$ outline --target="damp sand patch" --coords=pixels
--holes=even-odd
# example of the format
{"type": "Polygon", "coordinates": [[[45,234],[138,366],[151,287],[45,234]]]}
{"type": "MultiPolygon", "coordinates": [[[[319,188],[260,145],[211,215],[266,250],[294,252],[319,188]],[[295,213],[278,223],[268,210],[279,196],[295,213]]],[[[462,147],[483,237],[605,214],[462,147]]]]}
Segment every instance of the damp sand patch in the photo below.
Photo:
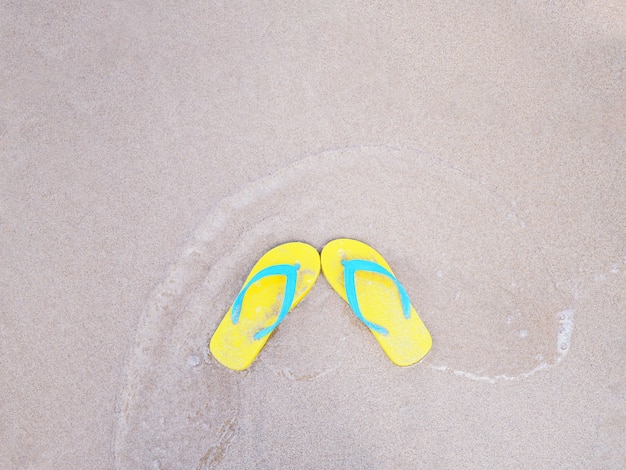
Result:
{"type": "Polygon", "coordinates": [[[138,327],[135,344],[127,365],[127,384],[120,401],[120,421],[116,444],[116,459],[121,468],[201,468],[219,465],[234,445],[250,446],[254,439],[250,432],[263,421],[259,408],[293,406],[293,400],[315,400],[315,396],[295,392],[299,386],[309,391],[352,377],[352,372],[374,367],[391,377],[401,374],[403,387],[419,389],[424,372],[491,382],[520,379],[559,364],[568,352],[573,328],[572,300],[558,290],[547,268],[531,223],[519,213],[514,202],[505,200],[496,191],[445,160],[413,148],[366,146],[331,150],[304,159],[268,177],[246,186],[218,203],[182,250],[162,283],[154,289],[138,327]],[[238,374],[219,366],[207,352],[207,342],[259,256],[271,247],[287,241],[304,241],[320,248],[328,241],[340,237],[356,238],[368,243],[385,256],[433,336],[433,349],[423,361],[408,370],[392,366],[369,333],[321,277],[308,296],[282,323],[250,369],[238,374]]]}

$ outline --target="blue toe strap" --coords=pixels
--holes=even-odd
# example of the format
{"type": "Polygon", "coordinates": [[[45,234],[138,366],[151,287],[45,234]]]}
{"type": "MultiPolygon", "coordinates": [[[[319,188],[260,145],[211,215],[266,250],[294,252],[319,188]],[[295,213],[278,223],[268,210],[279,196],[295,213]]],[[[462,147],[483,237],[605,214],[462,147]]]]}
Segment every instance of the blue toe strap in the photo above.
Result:
{"type": "Polygon", "coordinates": [[[281,275],[286,277],[285,290],[281,310],[275,323],[256,332],[253,339],[258,340],[269,334],[283,321],[290,309],[295,296],[297,280],[297,274],[301,264],[296,263],[295,265],[281,264],[268,267],[255,274],[246,284],[242,289],[235,300],[232,307],[231,314],[232,323],[237,325],[242,308],[243,300],[248,289],[251,285],[266,277],[270,276],[281,275]]]}
{"type": "Polygon", "coordinates": [[[355,314],[367,327],[380,334],[384,335],[388,335],[389,331],[382,326],[369,321],[363,316],[358,303],[355,281],[355,275],[357,271],[366,271],[381,274],[394,281],[400,295],[404,317],[409,320],[411,312],[410,301],[408,295],[403,287],[393,274],[379,264],[370,261],[362,260],[341,260],[344,267],[344,281],[348,302],[355,314]]]}

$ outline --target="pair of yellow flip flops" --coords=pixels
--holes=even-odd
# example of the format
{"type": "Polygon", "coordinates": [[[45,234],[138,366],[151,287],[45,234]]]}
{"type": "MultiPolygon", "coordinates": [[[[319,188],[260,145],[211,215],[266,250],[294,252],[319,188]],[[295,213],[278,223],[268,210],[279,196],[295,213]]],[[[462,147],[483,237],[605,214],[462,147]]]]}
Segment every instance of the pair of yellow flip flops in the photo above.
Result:
{"type": "Polygon", "coordinates": [[[234,370],[243,370],[251,364],[264,346],[272,332],[284,319],[288,312],[296,306],[312,288],[322,270],[329,283],[350,306],[355,314],[372,332],[384,351],[395,364],[402,366],[414,365],[427,354],[432,344],[431,336],[410,302],[406,292],[383,257],[367,244],[352,239],[339,239],[329,242],[320,253],[310,245],[299,242],[286,243],[273,248],[260,258],[253,268],[238,296],[212,336],[210,343],[211,354],[223,365],[234,370]]]}

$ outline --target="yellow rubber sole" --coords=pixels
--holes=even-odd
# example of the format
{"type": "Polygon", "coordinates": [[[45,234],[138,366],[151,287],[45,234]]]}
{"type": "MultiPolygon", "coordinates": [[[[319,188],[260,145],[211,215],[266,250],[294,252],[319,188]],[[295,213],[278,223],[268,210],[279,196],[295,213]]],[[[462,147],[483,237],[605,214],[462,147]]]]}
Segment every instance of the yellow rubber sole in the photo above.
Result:
{"type": "MultiPolygon", "coordinates": [[[[389,333],[385,335],[370,329],[380,345],[392,362],[400,366],[408,366],[417,363],[428,353],[432,346],[431,335],[413,307],[410,307],[410,315],[408,319],[404,317],[401,299],[396,285],[392,280],[381,274],[365,271],[358,271],[355,276],[355,284],[358,302],[362,314],[369,321],[384,327],[389,333]]],[[[321,255],[322,270],[331,287],[348,303],[344,279],[344,268],[341,261],[362,260],[376,263],[394,274],[385,259],[375,250],[367,244],[352,239],[339,239],[329,242],[323,249],[321,255]]]]}
{"type": "MultiPolygon", "coordinates": [[[[237,323],[233,323],[231,306],[211,338],[209,348],[216,360],[226,367],[235,370],[244,370],[254,361],[272,334],[255,340],[254,335],[276,322],[280,313],[286,288],[285,276],[271,275],[252,283],[245,294],[237,323]]],[[[291,242],[277,246],[263,255],[254,266],[245,282],[244,286],[258,273],[266,268],[278,265],[298,265],[295,293],[290,309],[294,308],[308,293],[316,281],[320,273],[320,257],[318,251],[310,245],[299,242],[291,242]]]]}

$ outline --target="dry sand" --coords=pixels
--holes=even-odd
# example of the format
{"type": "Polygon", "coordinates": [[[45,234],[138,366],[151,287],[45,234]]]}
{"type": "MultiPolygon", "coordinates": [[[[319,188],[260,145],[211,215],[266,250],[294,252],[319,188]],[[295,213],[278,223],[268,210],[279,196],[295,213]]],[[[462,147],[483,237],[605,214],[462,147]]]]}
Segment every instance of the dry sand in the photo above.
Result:
{"type": "Polygon", "coordinates": [[[100,1],[85,2],[2,2],[0,9],[0,468],[236,468],[626,468],[626,9],[623,2],[442,2],[438,5],[293,2],[275,3],[100,1]],[[205,346],[258,256],[279,243],[299,239],[320,248],[336,236],[366,240],[387,258],[434,337],[432,352],[411,368],[396,368],[323,278],[282,324],[250,369],[237,374],[218,365],[205,346]]]}

